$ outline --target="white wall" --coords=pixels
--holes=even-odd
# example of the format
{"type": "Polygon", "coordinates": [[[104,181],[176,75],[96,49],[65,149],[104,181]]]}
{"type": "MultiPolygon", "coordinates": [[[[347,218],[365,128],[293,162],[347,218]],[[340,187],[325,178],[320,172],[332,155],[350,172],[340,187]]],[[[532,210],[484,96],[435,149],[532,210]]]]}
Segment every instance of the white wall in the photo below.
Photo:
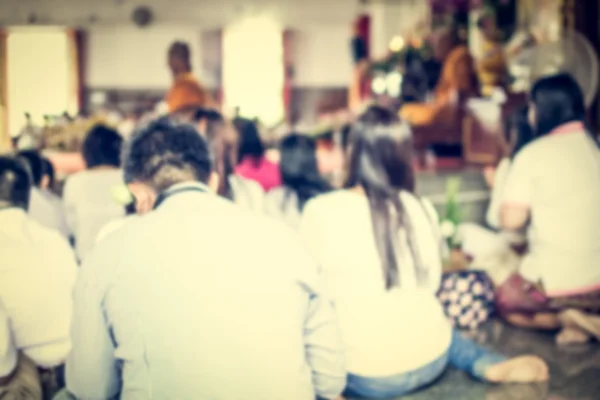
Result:
{"type": "Polygon", "coordinates": [[[295,67],[294,86],[301,87],[344,87],[350,84],[353,65],[351,50],[351,24],[340,24],[325,24],[308,26],[295,30],[294,39],[293,59],[295,67]]]}
{"type": "Polygon", "coordinates": [[[295,54],[296,66],[295,85],[309,87],[327,87],[347,86],[350,79],[352,64],[350,49],[351,24],[358,11],[358,0],[152,0],[136,1],[124,0],[0,0],[0,25],[25,25],[30,13],[35,12],[40,24],[75,26],[89,30],[89,40],[86,78],[88,87],[163,89],[169,86],[170,77],[166,64],[166,49],[174,39],[182,39],[191,43],[195,71],[204,81],[211,82],[211,77],[202,70],[202,32],[221,28],[244,13],[268,12],[285,27],[298,32],[295,54]],[[155,20],[150,27],[142,29],[135,27],[129,18],[135,5],[148,4],[154,12],[155,20]]]}
{"type": "Polygon", "coordinates": [[[122,88],[165,89],[170,85],[172,79],[167,64],[167,56],[168,48],[174,40],[182,40],[190,44],[193,67],[197,74],[202,75],[201,33],[194,27],[160,26],[143,29],[122,26],[114,28],[93,28],[88,33],[88,39],[86,67],[86,86],[96,88],[122,88]]]}

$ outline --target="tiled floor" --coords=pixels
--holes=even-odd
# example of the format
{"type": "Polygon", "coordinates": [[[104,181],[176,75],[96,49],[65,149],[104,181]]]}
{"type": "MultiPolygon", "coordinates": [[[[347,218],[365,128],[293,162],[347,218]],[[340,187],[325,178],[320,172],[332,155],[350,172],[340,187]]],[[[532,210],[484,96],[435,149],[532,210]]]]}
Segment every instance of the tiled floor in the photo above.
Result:
{"type": "Polygon", "coordinates": [[[596,343],[569,348],[558,348],[554,343],[552,335],[548,334],[525,331],[506,326],[498,322],[493,322],[475,334],[478,342],[510,356],[530,353],[539,355],[548,362],[551,372],[550,383],[530,385],[491,385],[475,381],[462,372],[450,368],[433,386],[401,399],[406,400],[596,400],[600,399],[600,344],[596,343]]]}

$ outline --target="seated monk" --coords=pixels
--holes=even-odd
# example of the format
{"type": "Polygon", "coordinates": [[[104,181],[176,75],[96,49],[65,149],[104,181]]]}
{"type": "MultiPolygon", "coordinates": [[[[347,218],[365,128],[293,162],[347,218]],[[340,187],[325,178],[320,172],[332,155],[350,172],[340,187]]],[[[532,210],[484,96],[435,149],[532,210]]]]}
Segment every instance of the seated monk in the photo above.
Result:
{"type": "Polygon", "coordinates": [[[439,36],[434,44],[435,56],[438,60],[443,60],[443,65],[441,75],[435,90],[434,100],[430,103],[417,103],[404,105],[400,111],[400,117],[414,126],[428,125],[437,122],[451,121],[452,116],[448,107],[458,96],[476,96],[480,93],[473,60],[466,46],[459,43],[459,39],[455,31],[448,31],[439,36]]]}
{"type": "Polygon", "coordinates": [[[168,105],[169,113],[180,112],[190,109],[191,110],[201,107],[211,108],[215,107],[215,103],[206,89],[205,89],[191,72],[190,53],[189,47],[186,43],[180,42],[176,42],[171,45],[168,55],[168,63],[174,77],[174,82],[165,99],[168,105]]]}
{"type": "Polygon", "coordinates": [[[477,69],[482,87],[482,93],[488,97],[496,87],[506,88],[509,74],[503,47],[497,37],[498,36],[495,19],[489,16],[485,16],[478,21],[478,27],[482,33],[484,38],[483,46],[484,50],[483,58],[478,61],[477,69]]]}

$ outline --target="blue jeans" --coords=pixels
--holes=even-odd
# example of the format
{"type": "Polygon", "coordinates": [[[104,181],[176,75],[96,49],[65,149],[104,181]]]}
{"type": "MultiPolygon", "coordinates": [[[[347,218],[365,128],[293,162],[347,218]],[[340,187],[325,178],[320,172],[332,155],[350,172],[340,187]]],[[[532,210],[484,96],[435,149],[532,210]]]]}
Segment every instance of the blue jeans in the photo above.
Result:
{"type": "Polygon", "coordinates": [[[481,347],[474,342],[462,336],[458,331],[454,330],[449,350],[436,360],[416,370],[387,377],[364,377],[348,373],[345,396],[352,398],[370,398],[375,399],[399,397],[429,385],[442,375],[448,364],[460,370],[467,372],[474,377],[485,381],[484,374],[488,367],[506,361],[506,357],[494,353],[481,347]]]}

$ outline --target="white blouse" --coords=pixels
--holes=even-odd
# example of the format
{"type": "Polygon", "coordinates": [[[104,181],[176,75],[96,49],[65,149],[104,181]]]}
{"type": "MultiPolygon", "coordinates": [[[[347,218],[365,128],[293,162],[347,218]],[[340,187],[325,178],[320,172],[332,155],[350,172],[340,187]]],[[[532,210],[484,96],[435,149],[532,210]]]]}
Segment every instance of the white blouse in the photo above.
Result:
{"type": "Polygon", "coordinates": [[[429,282],[424,286],[417,286],[413,259],[408,246],[405,229],[399,232],[401,258],[399,264],[400,286],[386,290],[380,257],[374,239],[369,202],[366,197],[347,191],[337,191],[319,197],[309,202],[304,209],[300,230],[301,235],[322,269],[328,293],[335,306],[343,339],[346,345],[348,371],[354,374],[373,377],[384,377],[415,370],[435,360],[448,350],[451,338],[451,327],[444,314],[436,295],[441,280],[442,264],[438,217],[430,202],[417,199],[414,195],[405,192],[401,193],[401,200],[414,228],[414,235],[418,252],[429,272],[429,282]]]}

